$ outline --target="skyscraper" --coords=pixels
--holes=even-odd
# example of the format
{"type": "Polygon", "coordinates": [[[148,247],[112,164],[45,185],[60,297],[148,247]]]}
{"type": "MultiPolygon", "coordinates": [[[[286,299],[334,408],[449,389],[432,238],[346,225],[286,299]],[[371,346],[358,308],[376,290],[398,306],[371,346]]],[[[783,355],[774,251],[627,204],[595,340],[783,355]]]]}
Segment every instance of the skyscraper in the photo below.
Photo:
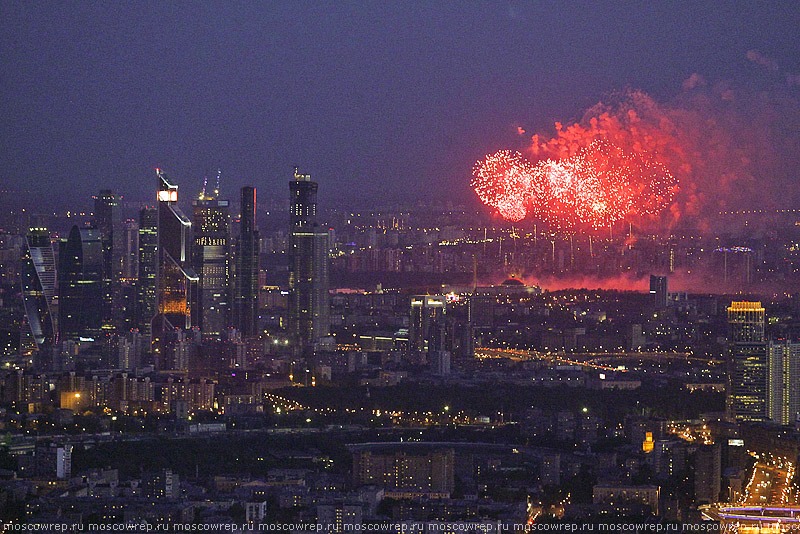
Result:
{"type": "Polygon", "coordinates": [[[22,258],[21,271],[21,277],[23,300],[28,324],[39,355],[37,366],[44,367],[50,360],[52,349],[56,341],[57,323],[57,298],[55,293],[56,275],[55,259],[49,232],[44,228],[31,228],[26,237],[26,248],[22,258]]]}
{"type": "Polygon", "coordinates": [[[155,315],[157,286],[156,279],[158,268],[158,259],[157,255],[158,243],[158,210],[154,207],[144,207],[139,214],[138,247],[138,269],[136,309],[136,316],[135,325],[143,335],[144,341],[143,345],[150,351],[152,321],[155,315]]]}
{"type": "Polygon", "coordinates": [[[256,223],[256,191],[254,187],[246,186],[241,189],[241,216],[239,233],[236,244],[236,264],[234,286],[234,325],[245,338],[256,334],[256,328],[258,297],[259,254],[258,247],[259,238],[256,223]]]}
{"type": "Polygon", "coordinates": [[[288,326],[298,352],[307,352],[318,339],[329,334],[330,321],[328,269],[327,259],[328,253],[328,233],[320,228],[317,221],[317,197],[318,183],[311,181],[310,175],[298,173],[295,167],[293,178],[290,182],[290,216],[288,326]]]}
{"type": "Polygon", "coordinates": [[[729,338],[729,409],[735,418],[747,421],[762,421],[768,419],[768,386],[767,345],[765,339],[765,311],[760,302],[732,302],[728,308],[729,338]]]}
{"type": "Polygon", "coordinates": [[[60,341],[100,338],[105,321],[106,301],[108,287],[104,283],[104,266],[105,244],[98,229],[81,229],[77,226],[73,226],[66,240],[61,241],[59,252],[58,285],[59,305],[59,324],[60,341]]]}
{"type": "Polygon", "coordinates": [[[118,246],[115,247],[115,241],[120,239],[119,231],[115,233],[115,212],[118,205],[117,199],[110,190],[105,189],[100,191],[98,195],[94,197],[94,225],[97,229],[102,243],[102,289],[103,293],[101,314],[104,329],[111,330],[114,322],[113,312],[115,296],[118,298],[119,289],[118,284],[121,273],[121,254],[118,246]]]}
{"type": "Polygon", "coordinates": [[[229,324],[230,286],[229,201],[218,199],[219,184],[212,194],[204,189],[199,198],[193,202],[194,240],[192,250],[192,267],[199,277],[198,306],[198,323],[204,336],[218,337],[229,324]]]}
{"type": "Polygon", "coordinates": [[[650,293],[653,297],[654,306],[656,310],[661,310],[666,309],[668,297],[668,280],[666,276],[660,276],[650,275],[650,293]]]}
{"type": "Polygon", "coordinates": [[[156,315],[153,321],[152,338],[155,361],[157,369],[172,369],[174,364],[174,337],[177,330],[189,329],[196,324],[196,297],[198,277],[190,266],[190,244],[191,222],[183,213],[177,205],[177,185],[173,184],[161,170],[157,168],[158,186],[158,246],[157,253],[158,261],[156,301],[156,315]]]}
{"type": "Polygon", "coordinates": [[[800,413],[800,343],[794,343],[786,340],[770,341],[768,349],[768,360],[769,372],[768,376],[769,390],[769,417],[772,422],[783,425],[794,425],[800,413]]]}
{"type": "Polygon", "coordinates": [[[139,244],[139,226],[137,222],[133,220],[126,220],[123,225],[122,271],[122,279],[129,282],[134,281],[138,278],[139,244]]]}
{"type": "Polygon", "coordinates": [[[444,335],[445,325],[444,318],[446,311],[446,297],[441,295],[418,295],[411,298],[409,333],[409,349],[413,351],[424,352],[444,350],[444,335]]]}

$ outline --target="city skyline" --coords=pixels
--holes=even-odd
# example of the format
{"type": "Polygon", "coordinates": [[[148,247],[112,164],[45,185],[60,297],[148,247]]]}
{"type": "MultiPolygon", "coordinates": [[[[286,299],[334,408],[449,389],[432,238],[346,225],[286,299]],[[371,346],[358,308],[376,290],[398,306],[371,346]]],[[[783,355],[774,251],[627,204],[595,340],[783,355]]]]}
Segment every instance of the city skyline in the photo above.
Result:
{"type": "Polygon", "coordinates": [[[4,530],[152,530],[448,532],[530,532],[534,530],[697,530],[764,527],[777,532],[800,521],[800,96],[800,4],[664,2],[338,2],[252,3],[194,2],[34,3],[10,0],[0,10],[0,281],[0,523],[4,530]]]}

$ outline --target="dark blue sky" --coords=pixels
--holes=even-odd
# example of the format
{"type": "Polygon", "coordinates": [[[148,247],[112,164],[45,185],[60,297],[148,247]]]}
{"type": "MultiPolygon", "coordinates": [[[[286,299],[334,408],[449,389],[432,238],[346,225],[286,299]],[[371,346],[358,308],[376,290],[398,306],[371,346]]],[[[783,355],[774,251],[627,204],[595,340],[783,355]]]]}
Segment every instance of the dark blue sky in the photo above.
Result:
{"type": "Polygon", "coordinates": [[[553,121],[579,120],[585,109],[613,91],[633,86],[664,100],[676,96],[684,79],[697,72],[709,80],[747,84],[758,67],[744,57],[752,48],[775,61],[783,73],[800,73],[800,3],[686,2],[319,2],[40,2],[4,0],[0,5],[0,179],[2,187],[33,189],[45,199],[71,199],[63,205],[79,205],[104,186],[133,198],[152,199],[155,166],[165,168],[186,194],[196,195],[204,173],[223,168],[223,189],[231,197],[242,184],[257,185],[261,201],[270,196],[286,197],[291,168],[295,163],[321,183],[320,195],[341,203],[398,199],[472,199],[468,181],[473,163],[489,151],[521,144],[515,126],[551,134],[553,121]]]}

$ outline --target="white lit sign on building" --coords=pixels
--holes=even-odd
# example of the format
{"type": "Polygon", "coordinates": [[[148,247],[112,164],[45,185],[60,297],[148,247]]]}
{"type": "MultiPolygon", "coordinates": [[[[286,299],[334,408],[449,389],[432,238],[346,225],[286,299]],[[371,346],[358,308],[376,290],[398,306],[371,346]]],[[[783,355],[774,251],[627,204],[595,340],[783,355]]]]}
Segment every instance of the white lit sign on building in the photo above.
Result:
{"type": "Polygon", "coordinates": [[[163,190],[158,192],[158,200],[164,202],[177,202],[177,190],[163,190]]]}

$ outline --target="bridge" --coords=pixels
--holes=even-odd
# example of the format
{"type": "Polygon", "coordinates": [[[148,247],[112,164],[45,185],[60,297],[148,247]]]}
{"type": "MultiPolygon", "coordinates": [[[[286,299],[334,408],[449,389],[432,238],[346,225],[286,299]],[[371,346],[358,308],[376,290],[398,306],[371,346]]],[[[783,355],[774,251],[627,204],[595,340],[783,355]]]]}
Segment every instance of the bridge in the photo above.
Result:
{"type": "Polygon", "coordinates": [[[754,506],[721,505],[705,505],[700,507],[703,517],[729,525],[737,524],[742,526],[774,529],[779,532],[786,530],[797,530],[800,523],[800,507],[782,506],[754,506]]]}
{"type": "Polygon", "coordinates": [[[800,496],[794,482],[795,464],[784,457],[765,458],[756,463],[751,478],[744,491],[742,502],[736,503],[723,503],[701,506],[700,510],[704,517],[719,522],[723,525],[737,526],[740,532],[752,529],[758,532],[765,530],[776,532],[800,530],[800,496]]]}

